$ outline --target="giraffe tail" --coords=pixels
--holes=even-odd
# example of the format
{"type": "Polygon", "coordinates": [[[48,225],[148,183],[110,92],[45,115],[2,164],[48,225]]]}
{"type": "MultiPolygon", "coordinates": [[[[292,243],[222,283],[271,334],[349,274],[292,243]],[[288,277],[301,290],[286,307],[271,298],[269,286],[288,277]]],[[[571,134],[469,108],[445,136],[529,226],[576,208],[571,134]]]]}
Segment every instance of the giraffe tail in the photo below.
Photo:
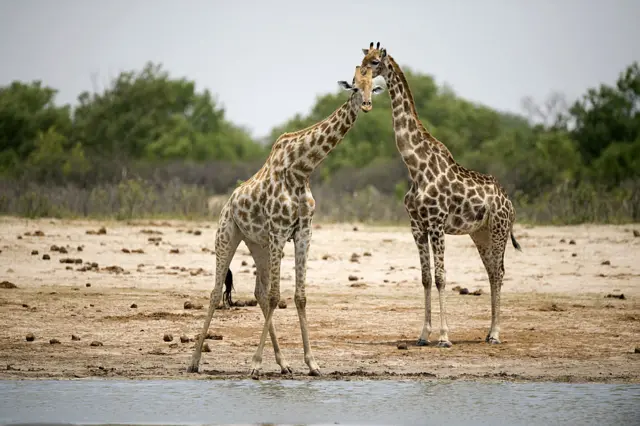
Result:
{"type": "Polygon", "coordinates": [[[517,241],[516,240],[513,234],[513,230],[511,230],[510,233],[511,241],[515,249],[519,251],[522,251],[521,247],[517,241]]]}
{"type": "Polygon", "coordinates": [[[224,296],[224,300],[225,300],[229,307],[233,306],[233,302],[232,298],[231,293],[233,289],[233,277],[232,273],[230,269],[228,269],[225,280],[225,288],[223,296],[224,296]]]}

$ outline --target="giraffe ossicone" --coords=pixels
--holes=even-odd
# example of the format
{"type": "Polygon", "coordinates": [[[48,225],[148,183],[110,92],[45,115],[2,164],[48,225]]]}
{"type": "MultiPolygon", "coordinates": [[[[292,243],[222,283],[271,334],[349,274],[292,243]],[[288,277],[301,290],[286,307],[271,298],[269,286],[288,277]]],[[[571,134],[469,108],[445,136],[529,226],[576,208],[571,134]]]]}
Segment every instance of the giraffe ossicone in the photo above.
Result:
{"type": "Polygon", "coordinates": [[[295,248],[295,290],[294,299],[298,314],[302,337],[305,362],[309,368],[309,375],[320,375],[320,369],[311,352],[306,313],[306,265],[312,234],[312,221],[315,209],[315,202],[310,188],[309,179],[311,174],[341,141],[354,124],[360,111],[368,112],[372,109],[371,95],[382,92],[382,88],[373,84],[371,67],[357,65],[351,85],[343,80],[338,84],[351,93],[350,98],[327,118],[302,130],[281,135],[275,142],[263,166],[251,177],[236,188],[222,208],[215,237],[216,267],[214,288],[211,293],[209,307],[202,330],[196,343],[188,372],[198,372],[202,347],[214,313],[223,298],[223,283],[226,287],[225,300],[231,303],[232,277],[229,266],[240,242],[245,242],[256,264],[255,295],[265,319],[260,341],[252,360],[251,377],[258,378],[261,373],[263,351],[267,334],[270,336],[276,359],[282,373],[289,374],[293,371],[281,352],[272,318],[280,298],[280,267],[284,247],[287,241],[293,240],[295,248]]]}
{"type": "Polygon", "coordinates": [[[489,343],[500,344],[500,294],[504,273],[504,255],[509,236],[514,247],[521,250],[513,234],[515,211],[512,203],[504,190],[495,177],[468,169],[457,163],[448,149],[428,131],[419,119],[412,93],[404,74],[397,63],[378,42],[375,46],[372,41],[368,48],[363,49],[364,56],[360,65],[372,67],[374,77],[383,76],[391,99],[393,124],[396,146],[407,168],[412,185],[403,199],[410,221],[411,229],[419,254],[425,299],[425,312],[423,329],[417,342],[420,346],[428,344],[431,331],[431,293],[432,281],[429,251],[433,251],[435,284],[439,294],[440,323],[439,347],[450,347],[445,307],[445,270],[444,265],[445,235],[471,235],[488,275],[491,292],[491,326],[485,340],[489,343]]]}

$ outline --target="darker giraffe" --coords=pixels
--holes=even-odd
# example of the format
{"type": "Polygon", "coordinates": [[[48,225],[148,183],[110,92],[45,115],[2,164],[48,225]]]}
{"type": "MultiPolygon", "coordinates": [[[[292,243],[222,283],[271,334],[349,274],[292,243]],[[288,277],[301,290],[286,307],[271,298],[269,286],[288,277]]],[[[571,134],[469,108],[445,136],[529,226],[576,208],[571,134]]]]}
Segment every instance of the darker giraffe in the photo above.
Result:
{"type": "Polygon", "coordinates": [[[235,189],[221,211],[215,239],[216,263],[215,286],[211,294],[209,310],[194,350],[188,372],[197,372],[201,355],[202,345],[215,310],[221,301],[223,294],[222,285],[226,278],[226,297],[230,298],[231,282],[230,263],[240,242],[244,241],[251,253],[256,265],[255,295],[265,318],[260,342],[252,360],[252,377],[258,377],[261,370],[263,349],[268,331],[270,335],[276,359],[283,373],[291,373],[291,369],[281,354],[272,318],[280,297],[280,267],[285,243],[293,239],[295,247],[295,301],[301,329],[305,361],[312,375],[320,375],[319,368],[311,352],[307,327],[305,286],[307,257],[312,235],[312,222],[315,206],[309,183],[310,174],[340,142],[354,124],[360,110],[367,112],[372,109],[371,94],[382,92],[382,88],[373,86],[371,68],[357,66],[352,85],[344,81],[338,82],[342,87],[353,92],[349,99],[326,119],[300,131],[282,134],[274,144],[264,165],[250,178],[235,189]]]}
{"type": "Polygon", "coordinates": [[[417,345],[428,345],[431,328],[431,296],[430,245],[433,252],[435,283],[439,294],[440,314],[440,334],[438,347],[450,347],[445,310],[445,270],[444,266],[445,234],[456,235],[469,234],[476,246],[488,275],[491,291],[491,328],[485,340],[490,343],[499,343],[500,319],[500,293],[504,272],[504,254],[509,235],[514,248],[521,250],[513,235],[513,224],[515,220],[515,210],[505,191],[493,176],[466,169],[455,161],[449,150],[426,129],[419,119],[408,83],[402,71],[394,59],[378,43],[375,49],[372,42],[369,49],[363,49],[365,55],[361,66],[372,66],[374,78],[381,75],[386,81],[392,104],[392,116],[397,148],[409,172],[411,187],[403,200],[410,219],[412,233],[419,252],[425,298],[425,321],[417,345]]]}

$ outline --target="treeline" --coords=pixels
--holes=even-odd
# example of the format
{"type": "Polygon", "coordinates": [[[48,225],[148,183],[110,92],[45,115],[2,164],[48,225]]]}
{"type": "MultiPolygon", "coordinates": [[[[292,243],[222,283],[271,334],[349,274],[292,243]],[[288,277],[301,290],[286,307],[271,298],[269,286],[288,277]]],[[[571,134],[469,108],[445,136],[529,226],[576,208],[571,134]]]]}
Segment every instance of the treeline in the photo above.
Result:
{"type": "MultiPolygon", "coordinates": [[[[258,169],[271,148],[252,139],[246,130],[230,122],[210,91],[198,91],[192,80],[172,78],[160,65],[148,63],[140,72],[123,72],[102,92],[80,94],[76,107],[55,104],[56,90],[39,82],[15,82],[0,89],[0,213],[34,216],[61,215],[130,217],[148,215],[200,217],[209,213],[207,199],[213,194],[225,194],[258,169]]],[[[640,220],[640,67],[635,61],[621,72],[615,85],[599,85],[570,104],[561,94],[553,94],[540,105],[525,99],[525,115],[508,114],[465,100],[445,86],[438,86],[432,77],[405,69],[420,116],[428,130],[447,145],[458,162],[470,168],[495,175],[515,200],[519,220],[567,223],[590,221],[617,222],[640,220]]],[[[395,148],[388,94],[383,94],[374,98],[374,110],[361,116],[340,146],[329,156],[313,176],[319,218],[341,220],[407,221],[400,202],[407,187],[407,174],[395,148]]],[[[326,117],[347,98],[343,91],[320,96],[308,115],[298,115],[273,130],[269,139],[272,144],[282,132],[300,129],[326,117]]]]}

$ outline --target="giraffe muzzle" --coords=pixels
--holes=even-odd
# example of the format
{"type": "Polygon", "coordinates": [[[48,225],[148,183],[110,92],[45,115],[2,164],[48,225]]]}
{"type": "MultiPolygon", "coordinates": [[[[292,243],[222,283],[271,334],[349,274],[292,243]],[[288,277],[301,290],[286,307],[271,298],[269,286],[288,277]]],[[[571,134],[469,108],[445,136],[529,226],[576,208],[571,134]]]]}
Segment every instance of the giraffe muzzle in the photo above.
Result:
{"type": "Polygon", "coordinates": [[[363,101],[361,107],[362,111],[363,111],[366,113],[372,110],[372,102],[370,101],[363,101]]]}

